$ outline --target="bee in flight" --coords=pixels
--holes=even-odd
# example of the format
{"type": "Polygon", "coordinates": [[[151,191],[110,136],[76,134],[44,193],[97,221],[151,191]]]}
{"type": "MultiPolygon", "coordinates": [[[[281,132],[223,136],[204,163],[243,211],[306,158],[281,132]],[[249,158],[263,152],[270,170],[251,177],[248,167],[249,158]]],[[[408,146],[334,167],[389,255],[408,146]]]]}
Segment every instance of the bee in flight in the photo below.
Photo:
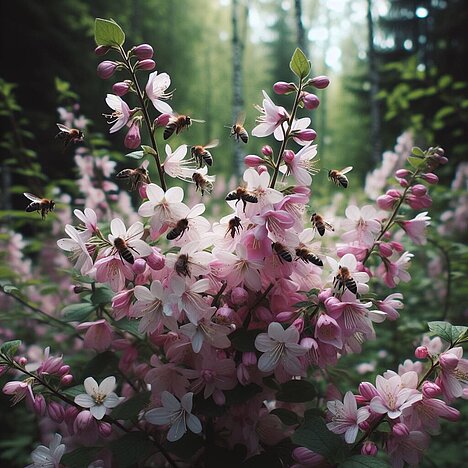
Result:
{"type": "Polygon", "coordinates": [[[198,167],[201,168],[204,162],[207,166],[212,166],[213,162],[213,158],[211,154],[207,149],[213,148],[219,145],[219,141],[220,140],[216,139],[211,141],[211,142],[204,146],[200,145],[194,146],[191,149],[191,153],[192,157],[196,160],[198,167]]]}
{"type": "Polygon", "coordinates": [[[278,242],[274,242],[273,244],[272,242],[272,247],[273,251],[277,254],[279,258],[281,263],[283,263],[283,260],[287,262],[292,262],[292,256],[291,254],[284,245],[278,242]]]}
{"type": "Polygon", "coordinates": [[[242,229],[241,220],[238,216],[235,216],[229,220],[228,224],[228,228],[225,235],[227,236],[229,234],[233,239],[237,233],[238,235],[241,229],[242,229]]]}
{"type": "Polygon", "coordinates": [[[242,200],[243,204],[243,212],[245,213],[247,203],[258,203],[258,198],[253,194],[248,191],[245,187],[239,186],[237,189],[229,193],[225,198],[226,201],[236,200],[236,207],[238,202],[242,200]]]}
{"type": "Polygon", "coordinates": [[[199,120],[193,119],[187,115],[174,115],[169,121],[164,130],[163,137],[165,141],[172,136],[174,132],[178,134],[183,130],[189,128],[193,122],[205,123],[205,120],[199,120]]]}
{"type": "Polygon", "coordinates": [[[42,219],[45,219],[46,215],[50,212],[54,210],[55,206],[55,201],[44,198],[40,198],[28,192],[22,194],[32,202],[26,207],[25,211],[30,212],[37,211],[41,213],[42,219]]]}
{"type": "Polygon", "coordinates": [[[208,176],[196,171],[196,172],[193,173],[192,178],[193,181],[196,185],[196,190],[200,190],[202,196],[203,196],[205,192],[209,194],[212,192],[213,188],[213,183],[211,182],[214,182],[215,178],[214,176],[208,176]]]}
{"type": "Polygon", "coordinates": [[[144,184],[148,184],[151,182],[147,168],[149,164],[149,160],[145,160],[138,168],[132,169],[129,168],[121,170],[115,177],[119,179],[128,179],[130,191],[134,191],[144,184]]]}
{"type": "Polygon", "coordinates": [[[79,142],[84,140],[84,134],[80,129],[70,128],[62,124],[56,124],[60,131],[55,137],[63,140],[66,148],[70,143],[74,143],[79,142]]]}
{"type": "Polygon", "coordinates": [[[336,184],[334,185],[340,186],[344,188],[347,188],[349,184],[348,178],[343,174],[345,174],[351,171],[353,168],[352,166],[348,166],[340,171],[336,170],[329,170],[328,175],[329,180],[336,184]]]}
{"type": "Polygon", "coordinates": [[[334,279],[334,283],[333,284],[335,289],[339,292],[341,291],[342,293],[347,289],[353,293],[353,294],[357,294],[357,286],[356,282],[352,277],[350,272],[348,268],[343,266],[339,266],[338,272],[334,279]]]}
{"type": "Polygon", "coordinates": [[[311,263],[317,266],[323,266],[323,263],[321,259],[317,256],[310,250],[304,246],[305,247],[299,247],[295,249],[296,254],[297,258],[302,260],[305,263],[311,263]]]}
{"type": "Polygon", "coordinates": [[[125,260],[130,264],[134,264],[134,257],[130,249],[125,240],[119,237],[118,237],[114,239],[114,248],[117,253],[118,251],[120,258],[121,256],[122,261],[125,260]]]}
{"type": "Polygon", "coordinates": [[[245,113],[241,112],[237,115],[236,122],[231,126],[226,128],[230,128],[231,130],[230,137],[234,136],[237,141],[241,140],[245,143],[247,143],[249,138],[248,132],[246,130],[243,126],[244,125],[245,117],[245,113]]]}
{"type": "Polygon", "coordinates": [[[330,231],[334,231],[334,230],[333,226],[325,221],[324,220],[322,216],[316,213],[313,213],[311,217],[311,221],[314,229],[322,236],[324,235],[326,230],[330,231]]]}

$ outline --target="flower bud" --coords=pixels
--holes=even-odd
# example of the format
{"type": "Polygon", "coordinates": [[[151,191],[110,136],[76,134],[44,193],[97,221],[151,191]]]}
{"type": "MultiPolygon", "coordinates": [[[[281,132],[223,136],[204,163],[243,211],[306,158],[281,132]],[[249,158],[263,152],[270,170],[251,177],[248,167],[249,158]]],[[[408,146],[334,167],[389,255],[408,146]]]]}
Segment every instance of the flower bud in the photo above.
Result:
{"type": "Polygon", "coordinates": [[[425,381],[422,386],[422,391],[423,395],[427,398],[434,398],[438,396],[442,393],[442,388],[441,390],[440,386],[433,382],[427,381],[425,381]]]}
{"type": "Polygon", "coordinates": [[[102,79],[107,79],[111,77],[115,72],[117,68],[117,63],[110,61],[103,61],[98,65],[97,70],[97,75],[102,79]]]}
{"type": "Polygon", "coordinates": [[[297,314],[297,312],[291,311],[283,311],[285,312],[281,312],[276,315],[276,321],[280,323],[284,323],[289,322],[294,319],[294,318],[297,314]]]}
{"type": "Polygon", "coordinates": [[[283,160],[286,164],[290,164],[294,161],[295,155],[295,153],[291,150],[285,150],[283,153],[283,160]]]}
{"type": "Polygon", "coordinates": [[[257,364],[257,358],[255,353],[253,352],[244,352],[242,355],[242,363],[246,366],[252,366],[257,364]]]}
{"type": "Polygon", "coordinates": [[[303,104],[304,102],[304,107],[309,110],[313,110],[317,108],[319,106],[320,102],[319,98],[314,94],[310,93],[304,93],[304,95],[302,98],[303,104]]]}
{"type": "Polygon", "coordinates": [[[408,436],[410,431],[409,430],[408,426],[405,425],[407,424],[402,423],[398,423],[393,426],[392,431],[393,434],[398,437],[406,437],[408,436]]]}
{"type": "Polygon", "coordinates": [[[397,180],[400,186],[404,188],[408,187],[409,186],[409,182],[406,179],[402,178],[398,179],[397,177],[397,180]]]}
{"type": "Polygon", "coordinates": [[[320,75],[322,76],[317,76],[308,81],[308,84],[318,89],[323,89],[327,87],[330,83],[330,79],[326,76],[320,75]]]}
{"type": "Polygon", "coordinates": [[[60,382],[64,385],[70,385],[73,381],[73,376],[70,374],[65,374],[60,380],[60,382]]]}
{"type": "MultiPolygon", "coordinates": [[[[364,421],[363,421],[358,424],[359,428],[363,431],[366,431],[371,427],[369,422],[370,421],[366,420],[364,421]]],[[[364,405],[368,402],[360,395],[355,395],[355,398],[358,405],[364,405]]]]}
{"type": "Polygon", "coordinates": [[[150,71],[154,69],[156,65],[154,60],[150,59],[146,59],[137,63],[137,69],[146,71],[150,71]]]}
{"type": "Polygon", "coordinates": [[[361,454],[367,456],[376,456],[378,452],[378,449],[374,442],[370,441],[365,441],[361,449],[361,454]]]}
{"type": "Polygon", "coordinates": [[[250,374],[246,366],[242,363],[240,363],[237,367],[236,373],[240,384],[245,386],[249,384],[250,382],[250,374]]]}
{"type": "Polygon", "coordinates": [[[154,127],[165,127],[168,123],[171,118],[172,118],[172,114],[167,113],[163,113],[154,120],[154,127]]]}
{"type": "Polygon", "coordinates": [[[128,132],[124,140],[124,147],[131,149],[135,149],[139,147],[141,143],[140,129],[141,121],[135,118],[132,123],[128,132]]]}
{"type": "Polygon", "coordinates": [[[439,178],[436,174],[432,173],[425,173],[427,174],[422,174],[421,177],[430,184],[436,184],[439,182],[439,178]]]}
{"type": "Polygon", "coordinates": [[[272,321],[273,318],[272,313],[269,309],[263,306],[260,306],[256,308],[255,312],[257,317],[261,320],[268,323],[272,321]]]}
{"type": "Polygon", "coordinates": [[[86,410],[84,410],[79,413],[76,418],[73,425],[75,432],[79,432],[87,430],[92,423],[93,421],[93,417],[90,411],[86,410]]]}
{"type": "Polygon", "coordinates": [[[110,436],[112,432],[112,426],[111,424],[106,422],[100,421],[98,425],[98,430],[101,437],[106,438],[110,436]]]}
{"type": "Polygon", "coordinates": [[[454,354],[445,352],[447,353],[442,353],[439,357],[439,361],[440,365],[444,370],[449,371],[453,370],[457,367],[459,362],[459,358],[454,354]]]}
{"type": "Polygon", "coordinates": [[[279,95],[285,94],[289,92],[294,91],[296,87],[293,83],[288,83],[280,81],[274,84],[273,87],[274,92],[279,95]]]}
{"type": "Polygon", "coordinates": [[[262,154],[266,156],[270,156],[274,153],[273,152],[272,148],[268,145],[264,145],[261,150],[262,154]]]}
{"type": "Polygon", "coordinates": [[[55,422],[60,424],[64,421],[65,417],[65,410],[63,406],[57,402],[53,401],[49,403],[48,408],[48,414],[50,418],[51,419],[55,422]]]}
{"type": "Polygon", "coordinates": [[[415,353],[415,357],[419,359],[425,359],[428,357],[429,353],[429,352],[426,346],[420,346],[416,348],[415,353]]]}
{"type": "Polygon", "coordinates": [[[427,189],[424,185],[420,184],[415,184],[411,189],[411,193],[416,196],[418,197],[426,195],[427,191],[427,189]]]}
{"type": "Polygon", "coordinates": [[[34,410],[38,416],[44,416],[46,411],[47,405],[45,399],[43,395],[39,394],[40,395],[36,395],[33,402],[33,406],[34,410]]]}
{"type": "Polygon", "coordinates": [[[259,165],[259,167],[258,165],[256,169],[259,175],[260,174],[261,174],[265,172],[268,172],[268,168],[264,165],[259,165]]]}
{"type": "Polygon", "coordinates": [[[295,461],[296,461],[302,465],[311,466],[319,466],[325,461],[323,456],[312,451],[304,447],[298,447],[293,450],[292,455],[295,461]]]}
{"type": "Polygon", "coordinates": [[[398,178],[403,178],[407,177],[410,173],[410,171],[406,169],[400,169],[395,172],[395,176],[398,178]]]}
{"type": "Polygon", "coordinates": [[[244,157],[244,162],[247,167],[251,167],[254,168],[263,163],[263,159],[256,155],[248,155],[244,157]]]}
{"type": "Polygon", "coordinates": [[[244,288],[240,287],[237,287],[232,290],[231,295],[231,300],[233,304],[237,305],[241,305],[245,303],[247,301],[248,297],[248,293],[244,288]]]}
{"type": "Polygon", "coordinates": [[[232,320],[234,315],[235,315],[234,310],[226,305],[223,305],[225,306],[219,308],[216,312],[216,316],[226,318],[224,319],[232,320]]]}
{"type": "Polygon", "coordinates": [[[324,303],[328,298],[332,297],[333,293],[330,287],[328,289],[321,291],[318,295],[318,300],[320,303],[324,303]]]}
{"type": "Polygon", "coordinates": [[[294,321],[292,325],[300,332],[298,333],[302,333],[304,329],[304,319],[301,317],[300,317],[295,320],[294,321]]]}
{"type": "Polygon", "coordinates": [[[77,285],[73,287],[73,293],[78,294],[79,294],[87,290],[87,288],[85,288],[82,286],[77,285]]]}
{"type": "Polygon", "coordinates": [[[164,268],[165,264],[165,260],[164,256],[159,253],[156,253],[153,249],[153,253],[146,257],[146,262],[151,269],[158,271],[164,268]]]}
{"type": "Polygon", "coordinates": [[[145,199],[148,198],[147,195],[147,189],[146,191],[147,184],[142,183],[140,186],[139,184],[138,191],[141,199],[145,199]]]}
{"type": "Polygon", "coordinates": [[[400,253],[403,252],[404,248],[402,244],[399,242],[396,241],[392,241],[389,243],[394,250],[400,253]]]}
{"type": "Polygon", "coordinates": [[[367,382],[363,382],[359,384],[359,393],[368,401],[373,400],[371,399],[379,395],[377,389],[371,383],[367,382]]]}
{"type": "Polygon", "coordinates": [[[312,129],[305,129],[293,134],[293,137],[302,141],[307,142],[313,141],[317,137],[317,133],[312,129]]]}
{"type": "Polygon", "coordinates": [[[387,194],[378,197],[376,201],[379,208],[383,210],[389,211],[393,209],[394,205],[397,203],[397,199],[387,194]]]}
{"type": "Polygon", "coordinates": [[[26,357],[20,357],[17,362],[18,362],[19,365],[23,367],[27,364],[28,361],[26,357]]]}
{"type": "Polygon", "coordinates": [[[393,251],[389,244],[387,243],[380,242],[378,246],[380,254],[385,257],[389,257],[392,255],[393,251]]]}
{"type": "Polygon", "coordinates": [[[58,371],[58,375],[62,376],[70,372],[70,368],[71,369],[69,365],[62,365],[58,371]]]}
{"type": "Polygon", "coordinates": [[[114,94],[118,96],[122,96],[126,94],[129,90],[132,83],[127,80],[127,81],[115,83],[112,87],[114,94]]]}
{"type": "Polygon", "coordinates": [[[142,44],[137,46],[132,49],[132,54],[136,56],[138,60],[152,59],[153,55],[153,49],[151,45],[147,44],[142,44]]]}
{"type": "Polygon", "coordinates": [[[95,54],[98,56],[104,56],[110,49],[110,47],[108,46],[104,46],[100,45],[102,46],[97,46],[95,49],[95,54]]]}
{"type": "Polygon", "coordinates": [[[132,268],[133,272],[137,275],[141,274],[145,271],[146,267],[146,261],[142,258],[138,258],[137,260],[136,258],[132,266],[132,268]]]}

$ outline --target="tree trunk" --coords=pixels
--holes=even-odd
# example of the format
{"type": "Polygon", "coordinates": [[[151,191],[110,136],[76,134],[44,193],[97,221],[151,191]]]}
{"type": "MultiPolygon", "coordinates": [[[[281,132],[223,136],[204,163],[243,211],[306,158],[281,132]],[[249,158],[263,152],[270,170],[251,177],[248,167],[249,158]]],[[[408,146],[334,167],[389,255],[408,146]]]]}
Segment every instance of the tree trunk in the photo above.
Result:
{"type": "Polygon", "coordinates": [[[295,17],[296,23],[297,41],[298,47],[307,55],[305,36],[305,32],[304,27],[302,21],[302,0],[295,0],[295,17]]]}

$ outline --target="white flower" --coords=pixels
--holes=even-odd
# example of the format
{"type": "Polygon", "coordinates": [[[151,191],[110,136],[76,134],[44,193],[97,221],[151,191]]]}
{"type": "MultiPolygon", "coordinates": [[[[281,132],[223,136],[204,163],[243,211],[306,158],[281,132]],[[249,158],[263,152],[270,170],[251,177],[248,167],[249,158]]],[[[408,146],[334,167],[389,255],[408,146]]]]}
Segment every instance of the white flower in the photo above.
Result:
{"type": "Polygon", "coordinates": [[[106,378],[98,385],[95,379],[91,377],[86,378],[84,382],[86,393],[80,394],[75,397],[74,402],[80,406],[89,410],[95,419],[100,420],[103,418],[107,410],[115,407],[120,403],[120,399],[113,391],[116,387],[115,377],[111,376],[106,378]]]}
{"type": "Polygon", "coordinates": [[[26,468],[59,468],[61,459],[65,451],[66,447],[65,445],[60,443],[62,439],[62,435],[55,433],[52,441],[48,447],[43,445],[39,445],[31,454],[31,456],[33,463],[27,466],[26,468]]]}
{"type": "Polygon", "coordinates": [[[146,93],[148,97],[151,101],[157,110],[162,113],[172,113],[173,111],[171,107],[166,103],[161,100],[163,99],[169,99],[172,95],[172,93],[165,93],[166,89],[170,86],[171,82],[169,75],[165,73],[158,74],[157,70],[149,75],[148,82],[146,86],[146,93]]]}
{"type": "Polygon", "coordinates": [[[352,205],[347,207],[345,214],[348,219],[344,221],[343,228],[350,230],[342,235],[342,239],[346,242],[358,242],[360,246],[371,247],[374,243],[377,233],[379,233],[381,225],[377,219],[377,213],[374,207],[370,205],[363,206],[360,210],[357,206],[352,205]]]}
{"type": "Polygon", "coordinates": [[[86,275],[91,269],[94,264],[85,244],[85,241],[89,239],[90,235],[90,231],[79,232],[76,228],[71,225],[67,224],[64,231],[69,235],[70,238],[59,239],[57,242],[58,247],[68,252],[72,252],[72,261],[75,261],[75,268],[79,270],[82,275],[86,275]]]}
{"type": "Polygon", "coordinates": [[[109,124],[113,124],[109,131],[111,133],[115,133],[126,125],[130,117],[130,110],[126,102],[124,101],[118,96],[111,94],[107,94],[106,102],[110,108],[115,111],[110,115],[105,115],[109,120],[109,124]]]}
{"type": "Polygon", "coordinates": [[[262,333],[257,336],[255,340],[255,345],[256,349],[263,353],[258,362],[258,368],[263,372],[271,372],[281,363],[286,371],[293,376],[302,374],[303,370],[298,357],[306,354],[307,349],[297,344],[299,340],[299,332],[294,325],[285,330],[278,322],[271,322],[268,328],[268,333],[262,333]]]}
{"type": "MultiPolygon", "coordinates": [[[[367,293],[369,289],[367,284],[364,284],[369,281],[369,277],[368,273],[356,271],[357,266],[357,262],[356,257],[352,254],[347,253],[338,262],[334,259],[330,257],[326,257],[329,264],[332,269],[332,274],[329,279],[329,281],[333,282],[338,274],[343,268],[347,269],[347,273],[349,273],[349,276],[353,278],[356,283],[358,293],[367,293]]],[[[338,285],[339,290],[342,285],[338,285]]]]}
{"type": "Polygon", "coordinates": [[[145,419],[152,424],[159,425],[171,425],[166,439],[171,442],[179,440],[187,431],[187,426],[194,434],[199,434],[202,430],[201,422],[196,416],[191,413],[193,404],[193,392],[186,393],[179,402],[177,398],[167,391],[162,391],[161,398],[162,408],[155,408],[146,412],[145,419]]]}
{"type": "Polygon", "coordinates": [[[170,146],[166,143],[165,151],[167,155],[163,165],[165,173],[174,178],[178,178],[192,183],[192,178],[193,174],[197,169],[193,161],[194,160],[184,160],[187,153],[188,147],[184,144],[180,146],[173,152],[170,146]]]}
{"type": "Polygon", "coordinates": [[[126,246],[134,257],[145,257],[152,254],[153,251],[149,245],[141,239],[144,232],[144,225],[140,222],[136,222],[127,230],[123,222],[120,218],[116,218],[111,221],[111,233],[108,237],[109,241],[112,245],[103,255],[117,254],[118,252],[115,246],[115,240],[119,238],[125,242],[126,246]]]}

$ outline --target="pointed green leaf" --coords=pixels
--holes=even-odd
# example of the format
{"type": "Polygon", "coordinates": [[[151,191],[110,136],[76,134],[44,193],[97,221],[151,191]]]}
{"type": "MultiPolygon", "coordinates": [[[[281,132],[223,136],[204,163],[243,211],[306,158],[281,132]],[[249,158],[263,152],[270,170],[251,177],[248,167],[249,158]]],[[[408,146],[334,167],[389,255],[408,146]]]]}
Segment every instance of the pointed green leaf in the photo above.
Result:
{"type": "Polygon", "coordinates": [[[12,340],[14,341],[9,341],[2,344],[0,348],[0,353],[6,356],[11,357],[15,355],[18,349],[21,344],[21,340],[12,340]]]}
{"type": "Polygon", "coordinates": [[[290,68],[293,72],[297,76],[302,79],[308,76],[310,72],[311,66],[309,61],[301,49],[297,48],[294,53],[290,62],[290,68]]]}
{"type": "Polygon", "coordinates": [[[413,147],[412,150],[412,154],[416,156],[423,157],[424,157],[424,153],[422,149],[418,147],[413,147]]]}
{"type": "Polygon", "coordinates": [[[438,336],[449,343],[451,343],[453,334],[452,333],[452,326],[450,323],[442,321],[434,321],[428,323],[429,330],[431,336],[438,336]]]}
{"type": "Polygon", "coordinates": [[[108,20],[97,18],[95,21],[95,40],[97,45],[102,46],[122,46],[125,41],[125,35],[122,29],[116,22],[112,20],[108,20]]]}
{"type": "Polygon", "coordinates": [[[152,147],[144,145],[141,145],[141,147],[143,150],[144,154],[150,154],[154,156],[158,155],[157,154],[155,150],[152,147]]]}
{"type": "Polygon", "coordinates": [[[63,319],[67,322],[74,322],[72,321],[80,322],[84,321],[91,313],[91,312],[95,310],[96,306],[92,304],[88,303],[82,303],[78,304],[73,304],[69,305],[62,309],[63,319]]]}
{"type": "Polygon", "coordinates": [[[142,410],[148,405],[150,398],[150,392],[141,392],[143,393],[138,393],[130,399],[122,403],[112,410],[110,416],[115,419],[120,420],[129,420],[136,419],[141,410],[142,410]]]}
{"type": "Polygon", "coordinates": [[[144,151],[138,150],[140,151],[136,151],[126,154],[125,156],[129,158],[138,159],[138,160],[141,159],[145,155],[144,151]]]}

